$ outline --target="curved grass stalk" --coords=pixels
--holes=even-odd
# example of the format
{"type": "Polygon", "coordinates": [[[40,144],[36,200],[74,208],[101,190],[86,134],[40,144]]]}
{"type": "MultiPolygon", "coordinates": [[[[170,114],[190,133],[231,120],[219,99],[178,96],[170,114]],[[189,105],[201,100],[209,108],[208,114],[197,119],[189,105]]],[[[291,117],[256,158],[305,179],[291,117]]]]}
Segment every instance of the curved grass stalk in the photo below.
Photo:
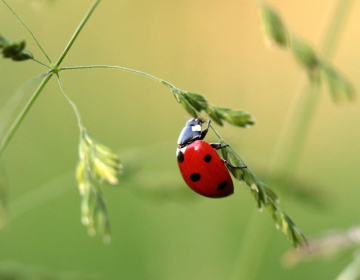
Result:
{"type": "MultiPolygon", "coordinates": [[[[160,82],[164,81],[152,75],[145,72],[128,68],[120,66],[102,65],[91,65],[89,66],[80,66],[66,67],[62,67],[57,71],[63,71],[87,69],[115,69],[127,72],[133,73],[147,77],[158,82],[160,82]]],[[[173,88],[175,87],[173,86],[172,86],[173,88]]]]}
{"type": "Polygon", "coordinates": [[[42,62],[34,58],[32,58],[32,60],[40,65],[41,65],[49,69],[51,69],[49,66],[42,62]]]}
{"type": "Polygon", "coordinates": [[[40,49],[47,59],[50,64],[51,64],[51,60],[50,58],[45,51],[37,39],[34,34],[30,29],[25,23],[16,13],[9,5],[5,0],[2,0],[2,1],[7,7],[21,23],[28,31],[40,49]]]}
{"type": "Polygon", "coordinates": [[[83,125],[81,116],[79,111],[76,105],[68,95],[65,91],[63,85],[62,80],[60,78],[59,74],[56,74],[59,85],[60,88],[63,94],[72,107],[75,114],[77,118],[78,124],[80,131],[80,133],[83,129],[83,125]]]}

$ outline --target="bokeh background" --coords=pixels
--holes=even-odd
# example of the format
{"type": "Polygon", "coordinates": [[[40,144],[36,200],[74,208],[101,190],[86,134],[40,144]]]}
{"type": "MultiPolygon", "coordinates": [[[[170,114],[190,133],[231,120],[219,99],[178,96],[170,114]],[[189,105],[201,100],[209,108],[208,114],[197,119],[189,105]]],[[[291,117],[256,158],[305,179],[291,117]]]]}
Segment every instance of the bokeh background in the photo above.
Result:
{"type": "MultiPolygon", "coordinates": [[[[232,273],[255,205],[246,185],[237,183],[235,195],[225,199],[214,200],[201,197],[189,189],[182,180],[175,158],[176,140],[188,116],[166,88],[143,77],[114,70],[89,70],[62,73],[65,89],[78,105],[87,128],[92,135],[118,152],[123,160],[125,173],[117,187],[104,186],[112,228],[112,243],[104,246],[100,237],[90,238],[80,222],[80,199],[73,173],[77,162],[78,131],[75,116],[53,79],[39,98],[9,146],[4,163],[9,187],[8,223],[0,232],[0,275],[14,270],[19,275],[30,273],[34,279],[56,277],[65,279],[227,279],[232,273]]],[[[257,124],[250,129],[240,129],[228,125],[218,129],[222,136],[239,152],[255,174],[265,174],[291,100],[304,73],[288,52],[265,45],[257,6],[249,0],[123,1],[108,0],[101,3],[64,61],[63,66],[100,64],[119,65],[144,71],[166,80],[183,89],[204,94],[211,103],[247,110],[255,117],[257,124]]],[[[314,188],[314,195],[321,198],[321,203],[287,197],[282,202],[282,207],[308,236],[315,236],[330,229],[344,229],[359,223],[360,175],[360,118],[359,103],[335,105],[324,89],[297,170],[297,177],[314,188]]],[[[11,5],[31,28],[54,61],[58,57],[92,1],[74,1],[8,0],[11,5]]],[[[281,256],[291,247],[286,237],[275,228],[268,213],[259,213],[258,222],[268,224],[258,238],[269,233],[273,235],[267,248],[253,248],[260,260],[256,275],[257,279],[333,279],[352,258],[351,252],[330,261],[317,260],[290,269],[281,265],[281,256]]],[[[326,0],[310,1],[275,0],[270,2],[279,10],[288,26],[298,34],[316,44],[335,2],[326,0]]],[[[356,89],[360,89],[359,27],[360,3],[355,0],[333,62],[353,83],[356,89]]],[[[7,100],[21,83],[44,70],[33,62],[16,63],[2,59],[0,65],[1,105],[7,100]]],[[[27,32],[4,6],[0,5],[0,32],[11,39],[26,39],[30,50],[40,59],[41,55],[27,32]]],[[[215,136],[210,133],[207,140],[216,141],[215,136]]],[[[30,95],[29,90],[22,105],[30,95]]],[[[281,192],[275,183],[274,189],[281,192]]]]}

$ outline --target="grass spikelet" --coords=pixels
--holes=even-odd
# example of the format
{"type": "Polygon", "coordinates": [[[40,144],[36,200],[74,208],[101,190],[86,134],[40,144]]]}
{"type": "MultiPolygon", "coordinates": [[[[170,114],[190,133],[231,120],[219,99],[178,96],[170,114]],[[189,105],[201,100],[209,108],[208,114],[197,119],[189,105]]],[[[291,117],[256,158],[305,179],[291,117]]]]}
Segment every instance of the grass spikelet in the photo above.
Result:
{"type": "Polygon", "coordinates": [[[100,184],[105,181],[113,185],[118,183],[117,175],[121,173],[122,167],[119,157],[111,151],[111,149],[99,143],[89,135],[85,129],[82,130],[79,148],[79,161],[76,174],[80,194],[82,197],[81,209],[82,215],[82,223],[87,226],[89,235],[92,236],[100,232],[103,234],[105,243],[110,241],[110,225],[105,200],[101,191],[100,184]]]}
{"type": "Polygon", "coordinates": [[[278,46],[289,50],[295,59],[306,71],[312,83],[322,82],[327,84],[332,99],[336,102],[343,99],[353,101],[355,94],[352,84],[337,71],[332,65],[320,58],[320,57],[311,45],[302,38],[293,33],[290,29],[287,28],[278,12],[272,7],[263,1],[262,0],[260,5],[261,13],[261,18],[263,22],[266,38],[278,46]]]}
{"type": "Polygon", "coordinates": [[[0,50],[3,57],[4,58],[8,58],[14,61],[25,61],[30,59],[34,59],[33,55],[30,51],[26,50],[26,42],[27,41],[23,40],[19,42],[13,42],[8,39],[4,37],[0,34],[0,50]]]}
{"type": "MultiPolygon", "coordinates": [[[[276,227],[281,229],[283,233],[287,236],[294,247],[302,247],[306,242],[306,237],[299,229],[287,214],[280,209],[279,204],[279,200],[275,192],[267,185],[254,175],[249,168],[243,169],[237,169],[228,167],[229,170],[236,179],[240,182],[245,182],[248,186],[257,206],[261,210],[266,208],[275,222],[276,227]]],[[[230,146],[229,146],[222,150],[223,158],[227,160],[232,166],[246,166],[245,162],[241,158],[230,146]]],[[[222,145],[229,145],[224,140],[220,138],[222,145]]]]}
{"type": "Polygon", "coordinates": [[[288,33],[284,24],[281,18],[276,11],[266,4],[261,5],[261,15],[262,17],[264,30],[270,42],[272,41],[276,43],[277,45],[281,47],[285,47],[288,43],[288,33]]]}

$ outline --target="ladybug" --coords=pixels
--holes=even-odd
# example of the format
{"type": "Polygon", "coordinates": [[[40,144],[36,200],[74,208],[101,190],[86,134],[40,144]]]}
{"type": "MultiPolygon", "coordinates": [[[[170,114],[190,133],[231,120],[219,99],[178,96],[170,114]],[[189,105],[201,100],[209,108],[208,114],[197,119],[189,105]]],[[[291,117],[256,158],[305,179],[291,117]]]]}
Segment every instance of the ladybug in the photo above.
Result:
{"type": "Polygon", "coordinates": [[[178,165],[183,178],[189,187],[197,193],[206,197],[215,198],[219,198],[226,197],[234,193],[234,189],[232,179],[226,166],[242,169],[247,167],[245,166],[241,166],[237,167],[230,164],[224,159],[220,158],[216,150],[225,148],[229,145],[223,145],[220,143],[208,143],[203,141],[210,127],[210,119],[207,123],[207,127],[203,130],[202,129],[203,119],[200,118],[196,119],[192,119],[187,122],[180,135],[178,141],[178,146],[176,154],[178,165]]]}

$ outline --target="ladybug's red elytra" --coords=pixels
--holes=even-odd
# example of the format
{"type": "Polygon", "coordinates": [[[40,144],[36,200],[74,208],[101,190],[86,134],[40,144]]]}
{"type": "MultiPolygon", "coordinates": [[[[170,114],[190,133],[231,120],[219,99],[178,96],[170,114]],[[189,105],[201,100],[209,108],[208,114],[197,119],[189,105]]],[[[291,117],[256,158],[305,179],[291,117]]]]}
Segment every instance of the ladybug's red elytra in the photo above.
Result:
{"type": "Polygon", "coordinates": [[[223,145],[220,143],[208,143],[203,141],[210,127],[210,119],[207,123],[207,127],[203,130],[202,129],[203,119],[200,118],[196,119],[192,119],[187,122],[180,135],[178,141],[178,146],[176,154],[179,168],[183,178],[189,187],[199,194],[211,198],[221,198],[233,194],[234,190],[232,179],[225,165],[235,168],[242,169],[247,167],[245,166],[240,166],[238,167],[230,165],[227,161],[221,158],[216,151],[227,147],[227,145],[223,145]]]}

